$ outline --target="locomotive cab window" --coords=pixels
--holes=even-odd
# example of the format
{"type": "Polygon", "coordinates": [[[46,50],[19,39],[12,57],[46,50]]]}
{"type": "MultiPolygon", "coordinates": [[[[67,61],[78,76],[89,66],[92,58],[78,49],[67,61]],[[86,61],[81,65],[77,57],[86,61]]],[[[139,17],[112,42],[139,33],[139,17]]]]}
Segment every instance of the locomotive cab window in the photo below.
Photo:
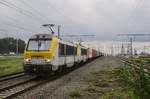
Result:
{"type": "Polygon", "coordinates": [[[49,51],[50,47],[51,40],[49,39],[33,39],[29,40],[27,47],[27,49],[25,50],[30,51],[49,51]]]}

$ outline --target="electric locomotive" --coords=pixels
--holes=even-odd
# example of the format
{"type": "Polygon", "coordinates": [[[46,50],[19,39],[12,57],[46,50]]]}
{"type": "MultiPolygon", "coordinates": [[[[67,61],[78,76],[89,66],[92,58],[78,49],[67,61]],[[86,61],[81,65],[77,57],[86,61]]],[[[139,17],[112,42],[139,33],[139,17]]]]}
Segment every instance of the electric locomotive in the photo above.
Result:
{"type": "Polygon", "coordinates": [[[29,39],[25,49],[24,56],[24,69],[26,73],[49,73],[54,72],[58,70],[62,70],[64,68],[69,68],[81,62],[84,62],[88,60],[88,50],[86,47],[82,46],[79,44],[77,44],[59,39],[54,35],[52,34],[38,34],[34,35],[29,39]]]}

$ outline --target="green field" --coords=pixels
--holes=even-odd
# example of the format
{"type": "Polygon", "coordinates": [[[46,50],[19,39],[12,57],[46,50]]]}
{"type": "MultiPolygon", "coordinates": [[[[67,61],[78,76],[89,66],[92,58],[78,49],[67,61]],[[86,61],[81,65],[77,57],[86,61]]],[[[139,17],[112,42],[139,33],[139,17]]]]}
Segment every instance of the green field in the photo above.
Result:
{"type": "Polygon", "coordinates": [[[0,76],[1,76],[14,73],[18,72],[23,71],[23,57],[0,57],[0,76]]]}

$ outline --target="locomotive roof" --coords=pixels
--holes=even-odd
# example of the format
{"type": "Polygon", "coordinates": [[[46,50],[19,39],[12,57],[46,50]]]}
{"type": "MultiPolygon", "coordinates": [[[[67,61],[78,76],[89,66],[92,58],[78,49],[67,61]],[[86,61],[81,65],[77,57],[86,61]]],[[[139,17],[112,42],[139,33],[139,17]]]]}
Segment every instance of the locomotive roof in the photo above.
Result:
{"type": "Polygon", "coordinates": [[[29,39],[38,39],[36,38],[41,39],[51,39],[52,37],[52,35],[50,34],[36,34],[30,37],[32,38],[29,39]]]}
{"type": "MultiPolygon", "coordinates": [[[[52,34],[36,34],[32,36],[31,35],[30,39],[38,39],[36,38],[41,39],[51,39],[52,38],[52,34]]],[[[67,44],[71,44],[75,46],[76,45],[78,44],[73,42],[62,40],[64,39],[59,39],[60,41],[66,43],[67,44]]],[[[80,44],[79,44],[81,47],[86,49],[88,48],[84,46],[80,44]]]]}

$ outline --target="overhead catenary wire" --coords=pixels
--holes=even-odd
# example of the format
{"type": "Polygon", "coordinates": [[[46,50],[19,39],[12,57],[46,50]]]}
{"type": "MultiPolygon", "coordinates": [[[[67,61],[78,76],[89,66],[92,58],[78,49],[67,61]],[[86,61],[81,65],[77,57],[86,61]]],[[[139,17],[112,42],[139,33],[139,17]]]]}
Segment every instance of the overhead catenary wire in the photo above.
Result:
{"type": "Polygon", "coordinates": [[[34,11],[38,13],[35,15],[39,15],[39,17],[45,21],[47,21],[51,18],[49,18],[45,15],[44,15],[35,8],[28,3],[23,0],[20,0],[18,1],[30,8],[34,11]]]}
{"type": "MultiPolygon", "coordinates": [[[[21,11],[23,10],[19,8],[11,3],[10,3],[7,1],[3,0],[3,1],[4,2],[0,1],[0,5],[1,3],[2,5],[12,9],[18,12],[19,12],[19,13],[31,18],[32,16],[27,14],[28,13],[22,13],[25,11],[21,11]]],[[[14,19],[10,18],[8,19],[10,19],[14,21],[14,19]]],[[[24,29],[25,30],[24,28],[20,28],[20,29],[24,29]]],[[[38,22],[37,19],[36,22],[38,22]]],[[[34,18],[32,18],[32,19],[33,19],[34,18]]],[[[16,22],[17,22],[17,21],[16,20],[16,22]]],[[[40,24],[41,26],[41,23],[40,24]]],[[[9,25],[10,25],[10,24],[9,23],[9,25]]],[[[11,26],[12,26],[12,25],[11,24],[11,26]]],[[[13,26],[14,26],[14,25],[13,24],[13,26]]],[[[40,26],[39,27],[40,29],[40,26]]],[[[30,31],[31,31],[31,30],[30,29],[30,31]]],[[[32,31],[33,31],[33,30],[32,29],[32,31]]]]}
{"type": "MultiPolygon", "coordinates": [[[[36,29],[33,29],[33,26],[31,26],[30,24],[23,23],[22,21],[21,26],[20,25],[12,24],[10,22],[1,22],[4,25],[18,29],[18,30],[23,30],[29,32],[29,33],[39,33],[39,31],[35,31],[36,29]],[[27,27],[24,27],[26,25],[26,26],[29,26],[28,28],[27,27]],[[30,26],[29,25],[30,25],[30,26]]],[[[10,16],[4,16],[11,20],[11,21],[13,21],[13,22],[17,22],[18,20],[13,18],[13,17],[10,17],[10,16]]],[[[20,21],[19,21],[20,22],[20,21]]],[[[37,27],[38,28],[38,27],[37,27]]]]}
{"type": "MultiPolygon", "coordinates": [[[[64,17],[67,21],[69,21],[72,26],[74,25],[78,26],[79,29],[80,27],[79,28],[80,24],[79,24],[75,21],[69,16],[64,14],[65,13],[62,13],[61,9],[56,8],[52,3],[48,0],[48,4],[51,6],[48,6],[56,11],[54,12],[56,12],[60,15],[64,17]]],[[[70,37],[72,37],[71,35],[70,37]]],[[[80,39],[81,39],[81,38],[80,37],[80,39]]]]}
{"type": "MultiPolygon", "coordinates": [[[[32,16],[34,14],[21,8],[16,6],[17,6],[7,1],[3,0],[3,2],[2,1],[0,1],[0,4],[2,4],[2,5],[6,6],[20,13],[20,14],[22,14],[28,17],[30,17],[30,18],[36,19],[32,16]],[[32,15],[31,15],[32,14],[32,15]]],[[[72,21],[73,24],[77,24],[71,18],[63,14],[64,14],[52,5],[50,2],[48,1],[49,4],[51,8],[55,9],[56,12],[59,13],[61,16],[65,17],[67,20],[69,19],[70,21],[72,21]]],[[[30,6],[30,8],[32,8],[33,9],[33,7],[30,6],[30,5],[28,5],[25,3],[27,6],[30,6]]],[[[21,2],[24,2],[24,1],[21,1],[21,2]]],[[[36,11],[36,12],[38,12],[36,11]]],[[[35,10],[35,9],[34,9],[35,10]]],[[[41,15],[41,14],[40,15],[41,15]]],[[[39,20],[38,21],[39,21],[39,20]]]]}
{"type": "Polygon", "coordinates": [[[21,21],[21,19],[18,23],[17,21],[19,21],[13,17],[7,16],[3,16],[5,17],[12,21],[13,22],[17,22],[17,25],[19,23],[23,25],[29,26],[29,27],[33,28],[31,24],[27,24],[27,23],[21,21]]]}
{"type": "MultiPolygon", "coordinates": [[[[19,7],[19,8],[15,5],[11,3],[10,3],[7,1],[3,0],[3,3],[1,0],[0,4],[1,4],[10,8],[18,12],[19,12],[19,13],[31,18],[32,16],[27,15],[31,12],[30,10],[30,12],[26,14],[27,13],[22,13],[25,11],[23,10],[19,7]]],[[[44,17],[42,19],[42,15],[40,19],[39,17],[39,20],[35,20],[36,22],[41,21],[44,17]]],[[[25,3],[27,7],[28,6],[30,6],[30,8],[34,9],[32,6],[28,5],[25,3]]],[[[39,28],[42,28],[40,26],[44,23],[40,23],[39,28]]],[[[41,15],[40,13],[35,16],[38,16],[40,14],[41,15]]],[[[46,18],[45,21],[47,22],[46,18]]],[[[38,12],[37,9],[36,12],[38,12]]],[[[33,15],[33,14],[32,13],[32,15],[33,15]]],[[[33,19],[33,18],[32,17],[32,19],[33,19]]]]}
{"type": "MultiPolygon", "coordinates": [[[[29,11],[20,7],[19,7],[11,2],[10,4],[10,2],[5,0],[1,0],[0,3],[1,5],[6,6],[13,10],[14,10],[23,15],[33,19],[37,22],[41,21],[41,20],[45,20],[46,21],[50,19],[51,18],[44,17],[44,15],[33,7],[34,6],[30,6],[30,4],[24,1],[19,1],[25,4],[26,7],[27,5],[27,7],[32,9],[29,11]],[[36,12],[36,16],[40,17],[40,20],[35,19],[34,16],[35,16],[35,12],[36,12]],[[34,14],[33,12],[34,10],[34,14]]],[[[64,17],[65,19],[70,21],[70,25],[72,23],[73,26],[75,24],[80,25],[76,23],[78,22],[76,22],[69,16],[63,14],[65,13],[61,13],[63,12],[58,9],[52,4],[48,1],[48,4],[51,6],[48,6],[55,10],[55,12],[56,12],[60,15],[64,17]]],[[[40,25],[42,25],[41,22],[40,25]]]]}
{"type": "MultiPolygon", "coordinates": [[[[36,15],[40,17],[38,18],[41,18],[43,21],[48,22],[51,18],[47,16],[40,12],[38,11],[40,10],[36,10],[38,9],[32,6],[27,2],[26,2],[23,0],[18,1],[23,4],[29,8],[31,8],[34,13],[36,12],[36,15]]],[[[45,24],[45,23],[44,22],[44,24],[45,24]]],[[[40,26],[40,28],[41,28],[41,27],[40,26]]],[[[49,29],[48,30],[49,32],[49,29]]]]}
{"type": "Polygon", "coordinates": [[[41,19],[39,18],[38,18],[36,14],[35,16],[34,13],[32,11],[24,9],[20,7],[19,7],[12,3],[5,0],[1,0],[4,2],[17,9],[19,9],[17,10],[28,15],[32,17],[33,18],[41,19]]]}
{"type": "Polygon", "coordinates": [[[33,32],[38,33],[38,32],[24,27],[12,24],[8,23],[2,23],[5,25],[17,28],[17,29],[24,30],[29,32],[33,32]]]}
{"type": "Polygon", "coordinates": [[[69,16],[63,14],[60,9],[57,8],[48,0],[48,4],[51,5],[49,7],[55,10],[59,15],[63,16],[66,20],[70,20],[73,25],[76,24],[78,26],[80,25],[76,23],[78,22],[76,22],[69,16]]]}
{"type": "Polygon", "coordinates": [[[8,5],[19,10],[23,10],[21,11],[29,14],[32,14],[32,12],[26,10],[21,8],[22,7],[19,7],[12,3],[5,0],[1,0],[6,3],[8,4],[6,5],[8,5]]]}
{"type": "Polygon", "coordinates": [[[27,17],[28,17],[41,24],[42,23],[38,22],[42,20],[40,18],[36,18],[38,17],[31,12],[26,10],[24,10],[24,9],[17,6],[7,1],[3,0],[4,1],[0,1],[0,4],[9,8],[27,17]]]}
{"type": "MultiPolygon", "coordinates": [[[[74,24],[78,25],[80,25],[76,23],[73,19],[66,15],[65,15],[59,10],[51,3],[48,1],[48,4],[51,6],[48,6],[56,11],[54,12],[56,12],[60,15],[64,17],[66,20],[70,20],[73,26],[74,24]]],[[[19,1],[21,2],[32,9],[33,10],[35,11],[42,17],[46,20],[50,19],[48,18],[45,16],[44,16],[37,10],[33,7],[28,4],[26,3],[28,2],[23,1],[19,1]]]]}
{"type": "MultiPolygon", "coordinates": [[[[40,23],[45,22],[49,22],[47,21],[51,20],[51,18],[45,15],[37,10],[36,7],[29,5],[31,4],[25,1],[20,0],[17,2],[21,2],[25,6],[28,8],[22,8],[22,6],[18,6],[17,4],[13,2],[9,2],[9,0],[1,0],[0,3],[0,4],[13,10],[20,14],[29,18],[40,24],[41,27],[42,24],[40,23]]],[[[17,29],[26,31],[34,33],[38,33],[35,28],[34,30],[33,27],[32,28],[31,24],[29,24],[32,29],[25,27],[23,26],[25,25],[29,25],[25,23],[27,22],[22,22],[15,23],[16,22],[17,22],[17,18],[16,20],[15,18],[10,16],[9,19],[13,21],[14,23],[15,24],[13,24],[5,22],[4,21],[4,25],[10,26],[17,29]],[[19,23],[22,25],[17,25],[19,23]]],[[[64,14],[61,10],[61,9],[58,8],[52,4],[48,1],[49,6],[50,5],[49,7],[53,9],[54,9],[55,12],[66,19],[68,22],[69,20],[69,24],[74,25],[80,26],[79,25],[75,20],[74,21],[72,17],[64,14]]]]}
{"type": "Polygon", "coordinates": [[[28,17],[33,17],[29,15],[18,9],[9,5],[10,4],[5,3],[1,1],[0,0],[0,4],[5,6],[18,12],[23,15],[27,16],[28,17]]]}
{"type": "MultiPolygon", "coordinates": [[[[133,21],[134,17],[133,19],[135,12],[139,6],[139,4],[142,4],[141,2],[143,1],[141,0],[135,0],[134,2],[134,6],[133,4],[131,11],[128,16],[127,24],[130,25],[132,25],[131,21],[133,21]]],[[[140,36],[144,34],[136,34],[137,33],[133,34],[134,33],[130,34],[132,33],[126,33],[124,34],[118,34],[118,36],[123,36],[123,35],[127,37],[128,38],[129,36],[130,40],[130,53],[132,57],[133,48],[132,50],[133,43],[132,45],[133,40],[133,36],[135,40],[135,35],[137,36],[141,35],[140,36]]],[[[132,29],[133,29],[133,28],[132,27],[132,29]]],[[[128,43],[128,42],[127,41],[127,43],[128,43]]]]}

